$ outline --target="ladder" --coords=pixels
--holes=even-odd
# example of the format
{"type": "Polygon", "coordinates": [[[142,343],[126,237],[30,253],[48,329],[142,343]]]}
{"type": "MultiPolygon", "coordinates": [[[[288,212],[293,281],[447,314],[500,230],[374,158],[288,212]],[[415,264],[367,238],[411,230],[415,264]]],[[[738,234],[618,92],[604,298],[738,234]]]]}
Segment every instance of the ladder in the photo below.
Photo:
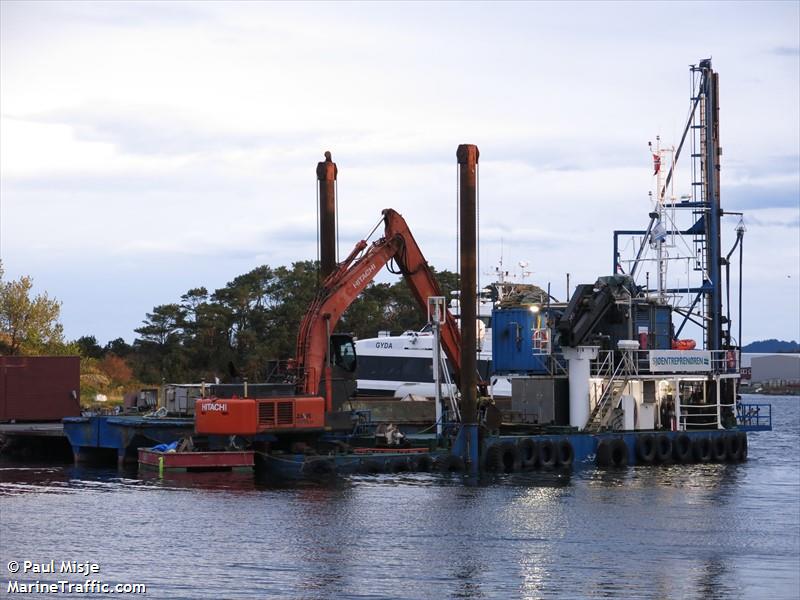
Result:
{"type": "Polygon", "coordinates": [[[444,376],[444,386],[447,391],[447,394],[450,406],[451,419],[455,422],[461,422],[461,416],[458,402],[455,394],[456,386],[453,384],[449,369],[446,361],[446,357],[442,353],[440,369],[444,376]]]}
{"type": "Polygon", "coordinates": [[[613,413],[613,408],[617,405],[617,401],[628,383],[630,378],[627,364],[625,360],[621,360],[617,365],[607,385],[590,414],[585,430],[589,432],[596,433],[607,426],[613,413]]]}
{"type": "MultiPolygon", "coordinates": [[[[705,105],[706,99],[702,92],[697,90],[701,97],[698,107],[693,116],[694,122],[692,126],[692,151],[691,155],[692,161],[692,200],[703,204],[703,208],[692,211],[696,222],[703,217],[708,218],[707,204],[708,204],[706,175],[706,155],[707,147],[705,105]]],[[[704,279],[707,262],[707,240],[705,234],[694,234],[693,239],[695,254],[695,260],[694,271],[704,273],[704,279]]]]}

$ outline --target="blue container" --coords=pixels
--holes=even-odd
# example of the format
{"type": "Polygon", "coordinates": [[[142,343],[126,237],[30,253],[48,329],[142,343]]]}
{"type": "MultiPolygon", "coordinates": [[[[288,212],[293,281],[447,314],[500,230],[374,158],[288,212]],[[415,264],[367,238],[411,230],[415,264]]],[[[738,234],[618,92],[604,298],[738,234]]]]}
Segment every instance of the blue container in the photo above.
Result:
{"type": "Polygon", "coordinates": [[[655,313],[654,317],[655,325],[654,335],[655,333],[654,347],[657,349],[671,349],[672,345],[672,306],[664,305],[666,306],[658,306],[654,307],[655,313]]]}
{"type": "MultiPolygon", "coordinates": [[[[667,305],[659,305],[649,302],[635,305],[635,315],[634,334],[638,335],[643,330],[647,331],[647,349],[671,349],[672,335],[672,307],[667,305]]],[[[615,347],[618,340],[627,338],[627,323],[623,323],[616,326],[616,332],[619,337],[614,342],[615,347]]]]}
{"type": "Polygon", "coordinates": [[[498,373],[513,373],[542,374],[548,372],[547,363],[549,356],[534,349],[533,336],[537,321],[537,315],[526,308],[512,308],[508,309],[495,309],[492,314],[492,352],[493,372],[498,373]]]}

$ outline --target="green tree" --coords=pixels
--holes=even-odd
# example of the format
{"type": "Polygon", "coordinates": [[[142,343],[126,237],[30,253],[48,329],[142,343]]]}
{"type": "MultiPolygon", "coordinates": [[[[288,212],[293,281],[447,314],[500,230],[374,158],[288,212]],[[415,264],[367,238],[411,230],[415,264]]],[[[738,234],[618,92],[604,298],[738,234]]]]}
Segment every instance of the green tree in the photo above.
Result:
{"type": "Polygon", "coordinates": [[[93,334],[88,336],[82,336],[75,341],[81,355],[86,358],[90,358],[99,359],[103,357],[105,353],[103,348],[99,345],[95,336],[93,334]]]}
{"type": "Polygon", "coordinates": [[[33,281],[29,276],[22,276],[19,280],[3,281],[4,272],[0,263],[0,351],[11,355],[34,354],[61,354],[71,351],[70,347],[64,343],[63,326],[59,321],[61,304],[58,300],[49,297],[46,293],[32,295],[33,281]]]}
{"type": "MultiPolygon", "coordinates": [[[[271,267],[263,265],[237,277],[212,293],[203,287],[193,288],[181,296],[179,303],[158,306],[147,314],[128,360],[140,380],[154,382],[164,378],[175,380],[209,380],[229,372],[229,364],[233,364],[238,372],[253,381],[261,380],[269,361],[294,357],[300,324],[318,291],[318,264],[314,261],[298,261],[289,266],[271,267]]],[[[374,336],[380,330],[400,331],[420,328],[426,323],[426,314],[417,304],[406,283],[401,279],[394,283],[371,284],[346,312],[337,327],[339,332],[351,332],[360,337],[374,336]]],[[[457,275],[445,270],[437,275],[444,296],[450,297],[450,292],[458,286],[457,275]]],[[[119,357],[126,354],[106,347],[119,357]]]]}
{"type": "MultiPolygon", "coordinates": [[[[408,330],[419,330],[427,323],[427,312],[419,306],[405,279],[401,278],[393,284],[371,283],[345,313],[339,327],[339,331],[348,331],[360,338],[375,336],[379,330],[386,330],[398,333],[408,330]]],[[[435,268],[431,267],[441,288],[443,296],[450,300],[452,291],[458,289],[458,275],[449,271],[436,272],[435,268]]]]}
{"type": "Polygon", "coordinates": [[[168,304],[154,307],[153,312],[146,314],[146,318],[143,322],[143,326],[135,329],[135,332],[140,334],[145,342],[153,344],[163,348],[171,341],[175,341],[181,330],[185,313],[180,305],[176,304],[168,304]]]}
{"type": "Polygon", "coordinates": [[[162,378],[174,381],[178,381],[187,377],[187,357],[182,347],[183,337],[183,329],[185,313],[181,306],[173,303],[154,307],[153,311],[147,314],[142,326],[134,330],[142,336],[135,343],[139,353],[139,360],[134,361],[138,377],[144,381],[157,381],[162,378]]]}
{"type": "Polygon", "coordinates": [[[110,341],[103,347],[103,355],[111,353],[122,358],[126,357],[133,352],[132,346],[126,342],[122,337],[110,341]]]}

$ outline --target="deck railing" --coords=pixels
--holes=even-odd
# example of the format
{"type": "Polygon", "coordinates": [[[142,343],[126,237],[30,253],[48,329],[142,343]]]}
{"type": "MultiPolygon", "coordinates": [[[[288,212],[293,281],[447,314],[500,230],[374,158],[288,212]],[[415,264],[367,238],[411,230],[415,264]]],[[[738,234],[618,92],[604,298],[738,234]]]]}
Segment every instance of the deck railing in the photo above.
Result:
{"type": "MultiPolygon", "coordinates": [[[[651,350],[599,350],[597,359],[592,361],[591,372],[592,377],[609,377],[616,369],[617,363],[627,358],[631,359],[627,371],[632,375],[646,375],[662,373],[662,371],[651,371],[651,350]]],[[[739,353],[732,350],[718,350],[716,351],[708,351],[708,368],[704,370],[689,369],[669,371],[663,371],[664,376],[668,377],[670,373],[683,374],[693,373],[704,374],[734,374],[739,373],[739,353]]],[[[553,354],[554,358],[563,355],[553,354]]]]}
{"type": "Polygon", "coordinates": [[[772,421],[771,404],[767,403],[738,403],[736,407],[737,425],[742,429],[755,431],[762,430],[772,430],[772,421]]]}
{"type": "Polygon", "coordinates": [[[679,430],[685,430],[695,428],[722,428],[720,409],[727,405],[714,403],[702,405],[682,404],[679,420],[679,430]]]}

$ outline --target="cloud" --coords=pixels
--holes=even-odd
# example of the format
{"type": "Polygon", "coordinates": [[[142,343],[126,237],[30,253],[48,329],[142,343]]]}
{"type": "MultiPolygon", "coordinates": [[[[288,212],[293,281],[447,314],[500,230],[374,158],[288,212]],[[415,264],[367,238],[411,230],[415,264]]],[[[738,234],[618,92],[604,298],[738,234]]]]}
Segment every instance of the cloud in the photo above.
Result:
{"type": "Polygon", "coordinates": [[[54,2],[46,4],[8,1],[3,2],[5,16],[19,27],[30,27],[54,22],[58,22],[61,26],[79,26],[92,25],[97,27],[140,28],[149,26],[190,25],[206,21],[211,17],[210,13],[204,9],[203,3],[182,2],[178,3],[155,3],[143,5],[141,2],[119,1],[111,5],[100,3],[74,0],[69,2],[54,2]]]}
{"type": "Polygon", "coordinates": [[[800,228],[800,215],[795,215],[794,217],[790,217],[785,220],[771,219],[766,219],[760,218],[751,214],[748,214],[745,221],[747,226],[767,227],[794,228],[800,228]]]}
{"type": "MultiPolygon", "coordinates": [[[[723,207],[749,209],[745,222],[753,225],[746,252],[756,275],[794,267],[797,243],[798,149],[798,75],[784,58],[797,56],[797,9],[788,3],[697,5],[698,18],[716,22],[700,46],[670,5],[587,5],[579,12],[553,3],[456,6],[251,3],[96,4],[0,2],[2,222],[2,257],[10,269],[37,271],[37,280],[65,301],[67,334],[125,335],[153,305],[171,301],[194,285],[218,286],[260,264],[279,265],[316,257],[316,163],[328,149],[339,165],[340,255],[344,255],[379,219],[381,209],[390,206],[402,212],[430,263],[453,269],[456,262],[456,145],[476,142],[481,150],[481,265],[492,265],[502,253],[509,266],[528,259],[536,281],[592,281],[611,267],[611,230],[645,227],[653,179],[647,142],[657,134],[676,144],[684,127],[688,92],[686,67],[713,48],[722,83],[723,207]],[[667,62],[640,51],[655,20],[675,33],[659,47],[667,62]],[[125,295],[126,317],[117,319],[115,295],[125,295]],[[770,110],[764,110],[764,89],[770,90],[770,110]]],[[[786,313],[757,328],[796,324],[796,314],[786,313]]],[[[677,193],[690,189],[688,163],[681,162],[677,193]]]]}
{"type": "Polygon", "coordinates": [[[790,181],[781,185],[765,184],[760,185],[755,183],[735,185],[724,187],[722,191],[724,207],[730,210],[742,210],[772,208],[793,208],[800,209],[800,186],[794,185],[790,181]]]}
{"type": "Polygon", "coordinates": [[[775,55],[782,56],[786,56],[795,57],[800,56],[800,46],[779,46],[771,49],[771,53],[775,55]]]}
{"type": "MultiPolygon", "coordinates": [[[[16,117],[16,122],[69,126],[77,142],[110,144],[120,154],[161,158],[180,156],[223,156],[244,153],[261,153],[281,162],[294,158],[302,150],[328,148],[331,141],[335,141],[334,154],[348,156],[348,167],[404,165],[438,165],[454,162],[455,146],[430,134],[363,128],[336,128],[331,126],[299,129],[288,124],[270,129],[256,127],[244,131],[228,126],[211,126],[167,106],[117,106],[86,104],[81,106],[16,117]]],[[[484,149],[481,162],[519,162],[540,170],[579,171],[602,168],[625,167],[648,164],[649,155],[643,143],[640,148],[623,139],[605,141],[603,152],[598,152],[572,133],[557,136],[541,134],[523,139],[499,135],[482,137],[481,145],[484,149]]]]}
{"type": "Polygon", "coordinates": [[[355,136],[358,132],[312,129],[300,130],[290,127],[276,128],[271,130],[239,131],[231,128],[223,129],[203,124],[167,106],[111,106],[84,105],[76,108],[56,110],[24,117],[27,121],[71,126],[78,141],[110,143],[121,153],[147,156],[218,154],[233,152],[275,150],[305,146],[314,143],[319,144],[321,137],[355,136]]]}

